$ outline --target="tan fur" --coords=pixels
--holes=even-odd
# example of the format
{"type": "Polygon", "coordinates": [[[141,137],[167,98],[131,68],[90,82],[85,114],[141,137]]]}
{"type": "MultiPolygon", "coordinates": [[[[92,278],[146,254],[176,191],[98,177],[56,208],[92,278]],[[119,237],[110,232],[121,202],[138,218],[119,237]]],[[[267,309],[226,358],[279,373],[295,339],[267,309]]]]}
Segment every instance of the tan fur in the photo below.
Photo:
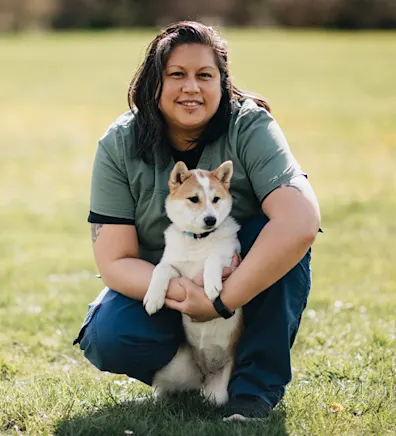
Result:
{"type": "Polygon", "coordinates": [[[233,172],[233,166],[231,161],[227,161],[222,164],[214,171],[212,173],[222,184],[226,189],[228,191],[230,186],[230,182],[233,172]]]}
{"type": "MultiPolygon", "coordinates": [[[[190,197],[204,193],[204,189],[200,184],[196,175],[189,170],[183,162],[177,162],[171,173],[169,181],[170,194],[168,198],[178,200],[187,199],[190,197]]],[[[216,195],[222,198],[229,196],[229,181],[232,174],[232,168],[230,173],[229,166],[223,167],[230,161],[227,161],[214,171],[196,170],[196,173],[202,178],[206,177],[210,180],[209,185],[212,190],[216,192],[216,195]]],[[[199,204],[190,203],[188,207],[199,207],[199,204]]]]}
{"type": "Polygon", "coordinates": [[[214,173],[210,173],[209,177],[210,181],[210,188],[216,190],[217,195],[222,198],[230,195],[228,191],[228,188],[222,184],[220,184],[219,185],[218,180],[215,175],[212,174],[214,173]]]}
{"type": "Polygon", "coordinates": [[[203,192],[203,188],[199,184],[197,179],[195,175],[189,172],[184,175],[185,181],[181,184],[172,185],[170,189],[170,193],[169,198],[174,200],[181,199],[187,199],[187,198],[195,195],[200,192],[203,192]]]}

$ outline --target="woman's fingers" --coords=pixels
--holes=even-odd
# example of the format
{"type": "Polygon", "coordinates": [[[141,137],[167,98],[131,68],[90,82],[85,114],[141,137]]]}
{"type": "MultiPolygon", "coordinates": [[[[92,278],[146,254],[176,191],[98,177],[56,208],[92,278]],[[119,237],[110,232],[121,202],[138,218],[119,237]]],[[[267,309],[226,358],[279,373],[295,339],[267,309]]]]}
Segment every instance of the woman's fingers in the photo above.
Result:
{"type": "Polygon", "coordinates": [[[229,277],[234,270],[234,268],[230,267],[224,267],[222,272],[222,276],[223,280],[229,277]]]}
{"type": "Polygon", "coordinates": [[[232,261],[231,268],[235,269],[234,270],[238,267],[241,262],[241,258],[239,254],[236,251],[233,256],[232,261]]]}
{"type": "Polygon", "coordinates": [[[234,256],[233,254],[232,262],[230,267],[224,267],[223,269],[222,276],[223,280],[224,280],[230,276],[235,270],[239,265],[241,261],[240,258],[240,256],[235,252],[234,256]]]}
{"type": "MultiPolygon", "coordinates": [[[[223,281],[231,275],[234,270],[238,267],[241,262],[241,258],[239,254],[235,252],[232,258],[232,262],[230,266],[228,267],[224,267],[222,273],[222,277],[223,281]]],[[[192,281],[197,285],[201,287],[205,286],[204,285],[204,282],[203,273],[199,273],[194,277],[192,281]]]]}
{"type": "Polygon", "coordinates": [[[203,273],[202,272],[198,274],[193,278],[192,282],[198,286],[203,287],[204,285],[203,273]]]}
{"type": "Polygon", "coordinates": [[[178,310],[176,311],[183,312],[184,307],[183,304],[185,302],[178,302],[178,301],[167,298],[165,298],[165,306],[171,309],[178,310]]]}

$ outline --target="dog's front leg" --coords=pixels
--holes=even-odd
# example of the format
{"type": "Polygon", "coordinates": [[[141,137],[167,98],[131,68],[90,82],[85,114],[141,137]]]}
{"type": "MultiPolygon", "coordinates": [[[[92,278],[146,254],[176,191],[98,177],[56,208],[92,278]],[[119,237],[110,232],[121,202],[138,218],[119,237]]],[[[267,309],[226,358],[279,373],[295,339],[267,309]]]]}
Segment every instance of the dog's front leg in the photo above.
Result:
{"type": "Polygon", "coordinates": [[[222,289],[222,275],[223,263],[222,259],[219,255],[215,254],[210,254],[206,260],[204,266],[204,287],[205,293],[209,299],[213,302],[219,295],[222,289]]]}
{"type": "Polygon", "coordinates": [[[143,303],[147,313],[151,315],[155,313],[163,307],[166,295],[168,289],[169,283],[172,278],[179,277],[179,273],[172,265],[165,263],[159,263],[155,268],[153,272],[148,291],[147,291],[143,300],[143,303]]]}
{"type": "Polygon", "coordinates": [[[228,385],[230,380],[231,374],[233,367],[233,360],[227,362],[223,368],[216,372],[211,374],[207,375],[202,391],[205,398],[219,406],[226,403],[228,399],[228,385]]]}

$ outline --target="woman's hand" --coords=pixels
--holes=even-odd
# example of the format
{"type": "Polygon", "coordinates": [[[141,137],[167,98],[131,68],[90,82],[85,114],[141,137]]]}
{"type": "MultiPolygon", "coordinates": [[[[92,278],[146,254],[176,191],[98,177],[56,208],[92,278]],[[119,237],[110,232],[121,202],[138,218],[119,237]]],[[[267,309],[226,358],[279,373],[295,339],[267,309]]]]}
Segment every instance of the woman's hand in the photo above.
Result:
{"type": "Polygon", "coordinates": [[[179,301],[169,298],[169,292],[165,301],[165,305],[170,308],[177,310],[191,317],[194,322],[206,322],[218,317],[219,315],[214,308],[213,304],[207,297],[204,291],[203,287],[197,285],[192,281],[184,277],[173,279],[177,280],[180,287],[184,289],[186,297],[183,301],[179,301]]]}
{"type": "MultiPolygon", "coordinates": [[[[220,316],[219,315],[214,308],[212,303],[207,297],[203,289],[204,283],[202,271],[194,277],[192,281],[184,277],[175,278],[170,281],[167,294],[165,301],[165,305],[170,308],[177,310],[191,317],[194,322],[202,322],[209,321],[220,316]]],[[[231,266],[223,268],[222,277],[224,282],[239,265],[241,261],[240,256],[236,252],[233,257],[231,266]]]]}
{"type": "MultiPolygon", "coordinates": [[[[236,251],[233,257],[231,265],[230,267],[224,267],[222,273],[222,280],[225,281],[235,270],[239,265],[241,263],[241,259],[238,253],[236,251]]],[[[197,285],[201,287],[205,286],[204,285],[203,272],[201,272],[195,276],[192,281],[197,285]]]]}
{"type": "Polygon", "coordinates": [[[170,280],[167,291],[166,298],[180,302],[184,301],[186,297],[186,292],[184,288],[179,282],[180,277],[177,277],[170,280]]]}

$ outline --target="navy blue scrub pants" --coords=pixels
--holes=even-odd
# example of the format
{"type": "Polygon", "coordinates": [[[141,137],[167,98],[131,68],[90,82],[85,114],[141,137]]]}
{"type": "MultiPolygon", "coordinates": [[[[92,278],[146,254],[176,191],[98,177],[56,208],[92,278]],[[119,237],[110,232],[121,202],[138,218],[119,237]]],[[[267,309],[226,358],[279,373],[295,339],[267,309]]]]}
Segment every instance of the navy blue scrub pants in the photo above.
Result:
{"type": "MultiPolygon", "coordinates": [[[[307,300],[311,284],[310,249],[301,262],[276,283],[256,297],[243,307],[245,328],[237,348],[236,367],[229,384],[229,395],[248,394],[259,396],[273,408],[280,401],[291,378],[290,350],[293,344],[307,300]]],[[[128,375],[150,385],[155,372],[171,361],[184,337],[182,326],[181,314],[166,307],[150,317],[146,312],[141,301],[134,300],[112,290],[108,290],[90,306],[87,317],[75,343],[79,343],[87,359],[100,370],[128,375]]],[[[268,219],[262,215],[246,223],[238,233],[242,248],[242,257],[247,253],[268,219]]]]}

